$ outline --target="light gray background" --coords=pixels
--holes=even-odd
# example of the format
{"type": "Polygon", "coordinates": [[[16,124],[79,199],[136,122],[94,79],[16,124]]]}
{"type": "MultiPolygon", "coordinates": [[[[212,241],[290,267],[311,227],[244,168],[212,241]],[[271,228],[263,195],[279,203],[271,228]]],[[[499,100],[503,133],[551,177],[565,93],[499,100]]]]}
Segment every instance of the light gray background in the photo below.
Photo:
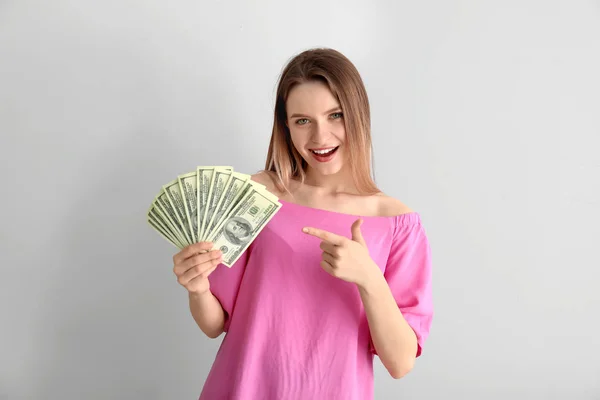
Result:
{"type": "Polygon", "coordinates": [[[107,1],[55,0],[47,1],[0,1],[0,145],[2,194],[0,212],[0,399],[196,399],[221,340],[205,339],[189,314],[186,293],[173,276],[171,258],[174,250],[145,223],[145,211],[162,184],[198,165],[226,164],[249,174],[263,167],[270,135],[276,79],[290,56],[310,46],[329,46],[339,49],[355,63],[364,78],[371,100],[377,181],[382,189],[422,213],[434,253],[434,295],[436,314],[429,340],[412,373],[395,382],[377,360],[375,399],[600,399],[600,278],[597,248],[600,236],[600,4],[596,1],[303,1],[107,1]]]}

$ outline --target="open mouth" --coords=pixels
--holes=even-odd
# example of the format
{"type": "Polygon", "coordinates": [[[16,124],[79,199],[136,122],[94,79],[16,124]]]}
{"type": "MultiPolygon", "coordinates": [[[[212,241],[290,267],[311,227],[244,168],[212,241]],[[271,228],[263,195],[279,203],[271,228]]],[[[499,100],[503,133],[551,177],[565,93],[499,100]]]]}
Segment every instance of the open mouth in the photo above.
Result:
{"type": "Polygon", "coordinates": [[[310,150],[313,154],[321,156],[326,156],[331,154],[337,150],[339,146],[324,150],[310,150]]]}
{"type": "Polygon", "coordinates": [[[339,147],[340,146],[337,146],[332,148],[321,150],[310,150],[316,160],[320,162],[326,162],[331,160],[336,153],[339,147]]]}

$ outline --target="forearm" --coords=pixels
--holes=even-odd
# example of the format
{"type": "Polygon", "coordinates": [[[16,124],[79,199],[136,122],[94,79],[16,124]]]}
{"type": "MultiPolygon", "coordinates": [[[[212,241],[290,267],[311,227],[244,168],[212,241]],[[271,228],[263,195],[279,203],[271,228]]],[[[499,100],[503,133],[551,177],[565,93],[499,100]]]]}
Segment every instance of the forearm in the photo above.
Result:
{"type": "Polygon", "coordinates": [[[359,291],[364,307],[374,347],[383,364],[391,375],[398,380],[412,369],[416,357],[417,347],[416,335],[401,313],[383,274],[375,274],[367,285],[359,286],[359,291]]]}
{"type": "Polygon", "coordinates": [[[195,321],[202,331],[210,338],[217,338],[223,331],[225,319],[225,313],[217,298],[209,290],[201,294],[189,293],[189,304],[191,313],[195,321]]]}

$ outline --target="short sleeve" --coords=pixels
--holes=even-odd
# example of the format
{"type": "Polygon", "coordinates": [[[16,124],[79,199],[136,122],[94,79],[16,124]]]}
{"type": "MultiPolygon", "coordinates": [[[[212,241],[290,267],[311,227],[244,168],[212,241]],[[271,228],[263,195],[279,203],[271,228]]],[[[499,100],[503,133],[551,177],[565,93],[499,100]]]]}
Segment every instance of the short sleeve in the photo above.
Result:
{"type": "Polygon", "coordinates": [[[219,301],[225,312],[225,319],[224,330],[226,333],[229,329],[230,321],[234,311],[239,290],[243,277],[246,268],[247,262],[253,247],[251,242],[249,247],[243,252],[235,263],[230,268],[223,264],[219,264],[215,270],[209,275],[210,288],[211,292],[219,301]]]}
{"type": "MultiPolygon", "coordinates": [[[[433,313],[431,282],[431,249],[425,230],[417,213],[399,215],[396,220],[396,226],[384,275],[399,308],[404,318],[416,334],[418,347],[416,357],[420,356],[425,341],[428,337],[432,321],[433,313]]],[[[371,340],[370,345],[371,351],[376,355],[376,351],[371,340]]]]}

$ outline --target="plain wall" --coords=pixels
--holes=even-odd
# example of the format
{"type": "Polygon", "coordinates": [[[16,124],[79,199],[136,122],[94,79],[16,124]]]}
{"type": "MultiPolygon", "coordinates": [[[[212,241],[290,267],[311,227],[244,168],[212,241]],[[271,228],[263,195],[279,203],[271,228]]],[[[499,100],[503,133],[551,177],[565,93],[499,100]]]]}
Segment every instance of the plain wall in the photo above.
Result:
{"type": "Polygon", "coordinates": [[[402,380],[392,380],[377,359],[375,399],[600,399],[600,258],[598,251],[600,228],[600,3],[589,1],[265,1],[27,1],[0,1],[0,322],[0,399],[197,399],[221,340],[205,338],[189,314],[186,291],[178,285],[172,271],[173,248],[145,223],[146,210],[162,185],[199,165],[232,165],[239,171],[252,174],[263,167],[271,131],[275,85],[286,60],[308,47],[323,46],[339,49],[354,62],[364,79],[371,101],[376,181],[384,191],[421,213],[433,250],[435,316],[429,340],[413,371],[402,380]]]}

